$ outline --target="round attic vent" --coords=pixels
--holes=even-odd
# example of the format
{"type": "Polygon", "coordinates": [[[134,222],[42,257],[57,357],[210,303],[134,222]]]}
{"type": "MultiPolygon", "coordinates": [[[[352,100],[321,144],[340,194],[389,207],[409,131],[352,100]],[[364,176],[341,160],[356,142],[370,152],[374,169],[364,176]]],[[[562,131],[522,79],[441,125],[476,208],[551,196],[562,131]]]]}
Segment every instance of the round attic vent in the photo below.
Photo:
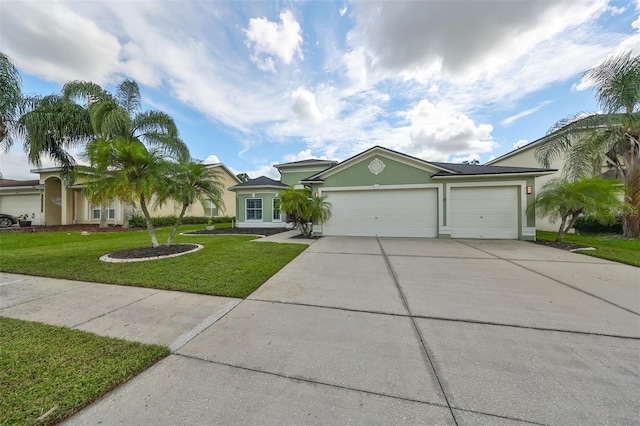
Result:
{"type": "Polygon", "coordinates": [[[368,166],[369,170],[374,174],[377,175],[383,171],[385,167],[385,165],[380,159],[376,158],[372,160],[368,166]]]}

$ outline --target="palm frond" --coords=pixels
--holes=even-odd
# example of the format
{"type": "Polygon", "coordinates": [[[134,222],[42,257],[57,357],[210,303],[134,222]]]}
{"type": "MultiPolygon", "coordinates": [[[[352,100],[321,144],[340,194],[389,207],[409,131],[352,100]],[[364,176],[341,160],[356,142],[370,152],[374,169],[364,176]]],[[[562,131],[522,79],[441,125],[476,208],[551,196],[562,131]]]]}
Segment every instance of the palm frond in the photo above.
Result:
{"type": "Polygon", "coordinates": [[[116,97],[118,105],[127,112],[130,116],[141,107],[141,97],[138,83],[132,80],[126,79],[117,86],[116,97]]]}
{"type": "Polygon", "coordinates": [[[640,103],[640,56],[630,51],[628,51],[608,58],[585,73],[585,77],[593,83],[595,87],[596,95],[598,101],[603,110],[608,113],[624,112],[629,113],[633,113],[640,103]]]}

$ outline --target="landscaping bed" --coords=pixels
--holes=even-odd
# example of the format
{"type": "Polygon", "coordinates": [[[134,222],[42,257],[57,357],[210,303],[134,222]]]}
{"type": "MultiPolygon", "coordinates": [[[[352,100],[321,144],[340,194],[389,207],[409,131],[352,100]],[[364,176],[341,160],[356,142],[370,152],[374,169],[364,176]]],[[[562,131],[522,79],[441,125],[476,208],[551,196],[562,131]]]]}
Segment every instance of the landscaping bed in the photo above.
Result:
{"type": "Polygon", "coordinates": [[[227,234],[250,235],[259,235],[268,236],[273,235],[287,231],[287,229],[283,228],[217,228],[213,230],[209,230],[203,229],[185,232],[184,234],[189,235],[210,235],[227,234]]]}
{"type": "MultiPolygon", "coordinates": [[[[176,235],[174,241],[175,245],[188,244],[199,244],[205,247],[201,250],[180,256],[145,262],[104,262],[99,259],[106,254],[123,251],[151,248],[148,233],[144,230],[133,232],[93,233],[65,232],[7,233],[2,235],[0,271],[39,276],[163,289],[230,297],[245,298],[307,247],[300,244],[252,243],[256,235],[220,235],[215,238],[202,234],[176,235]]],[[[171,229],[163,228],[156,231],[158,242],[165,243],[171,229]]],[[[201,231],[203,225],[188,225],[180,228],[180,232],[201,231]]]]}

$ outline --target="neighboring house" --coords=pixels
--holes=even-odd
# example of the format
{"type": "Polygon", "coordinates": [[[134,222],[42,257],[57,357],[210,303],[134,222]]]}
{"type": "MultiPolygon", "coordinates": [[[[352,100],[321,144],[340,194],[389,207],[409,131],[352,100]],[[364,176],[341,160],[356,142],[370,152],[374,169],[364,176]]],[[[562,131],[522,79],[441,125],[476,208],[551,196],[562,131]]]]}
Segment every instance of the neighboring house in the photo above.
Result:
{"type": "MultiPolygon", "coordinates": [[[[488,161],[485,165],[519,167],[543,167],[535,158],[535,149],[547,140],[548,136],[539,139],[492,160],[488,161]]],[[[564,164],[564,156],[562,154],[550,164],[551,168],[555,170],[553,173],[541,176],[535,180],[535,193],[538,193],[542,187],[552,179],[561,177],[563,172],[564,164]]],[[[536,217],[537,229],[548,231],[557,231],[561,223],[552,221],[546,217],[536,217]]]]}
{"type": "Polygon", "coordinates": [[[38,180],[26,180],[22,181],[9,179],[0,179],[0,213],[9,214],[16,216],[28,214],[33,224],[43,224],[42,207],[44,201],[43,196],[44,185],[38,180]]]}
{"type": "MultiPolygon", "coordinates": [[[[34,225],[96,224],[100,223],[101,205],[92,205],[82,192],[84,186],[81,182],[68,186],[61,180],[61,168],[41,168],[30,171],[39,174],[39,180],[19,181],[4,179],[0,182],[0,213],[16,215],[28,214],[31,218],[34,225]]],[[[235,216],[235,194],[227,189],[241,181],[222,163],[207,165],[221,172],[221,181],[224,189],[223,198],[225,208],[219,212],[212,203],[204,208],[199,202],[190,206],[186,213],[187,216],[205,216],[209,217],[224,216],[235,216]]],[[[122,225],[128,218],[131,209],[117,199],[107,207],[107,224],[122,225]]],[[[155,217],[174,215],[178,215],[182,207],[171,202],[159,208],[154,208],[152,200],[150,208],[151,215],[155,217]]]]}
{"type": "Polygon", "coordinates": [[[274,212],[279,191],[289,186],[303,185],[309,187],[313,193],[326,196],[332,207],[332,217],[324,224],[314,226],[315,234],[323,235],[405,237],[460,238],[496,238],[533,240],[535,236],[535,215],[526,209],[534,200],[535,177],[553,173],[553,170],[539,168],[486,166],[430,162],[381,147],[376,146],[340,163],[323,160],[308,160],[274,165],[281,173],[280,183],[264,176],[230,188],[237,193],[238,227],[281,226],[282,215],[274,212]]]}

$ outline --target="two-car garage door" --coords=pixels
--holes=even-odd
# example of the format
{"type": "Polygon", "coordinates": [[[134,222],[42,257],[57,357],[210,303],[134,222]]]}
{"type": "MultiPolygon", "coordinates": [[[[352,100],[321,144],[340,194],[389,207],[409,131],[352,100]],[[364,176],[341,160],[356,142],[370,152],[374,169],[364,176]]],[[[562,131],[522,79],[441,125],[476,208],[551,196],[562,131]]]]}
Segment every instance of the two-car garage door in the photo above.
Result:
{"type": "Polygon", "coordinates": [[[380,189],[378,190],[334,191],[326,191],[327,199],[332,205],[332,217],[323,226],[323,235],[401,237],[437,237],[438,217],[437,189],[380,189]]]}
{"type": "MultiPolygon", "coordinates": [[[[323,227],[323,235],[330,236],[430,237],[438,237],[438,194],[436,189],[422,189],[397,189],[326,191],[327,199],[332,205],[332,216],[323,227]]],[[[518,186],[490,186],[488,187],[452,187],[446,207],[452,238],[518,239],[518,186]]]]}

